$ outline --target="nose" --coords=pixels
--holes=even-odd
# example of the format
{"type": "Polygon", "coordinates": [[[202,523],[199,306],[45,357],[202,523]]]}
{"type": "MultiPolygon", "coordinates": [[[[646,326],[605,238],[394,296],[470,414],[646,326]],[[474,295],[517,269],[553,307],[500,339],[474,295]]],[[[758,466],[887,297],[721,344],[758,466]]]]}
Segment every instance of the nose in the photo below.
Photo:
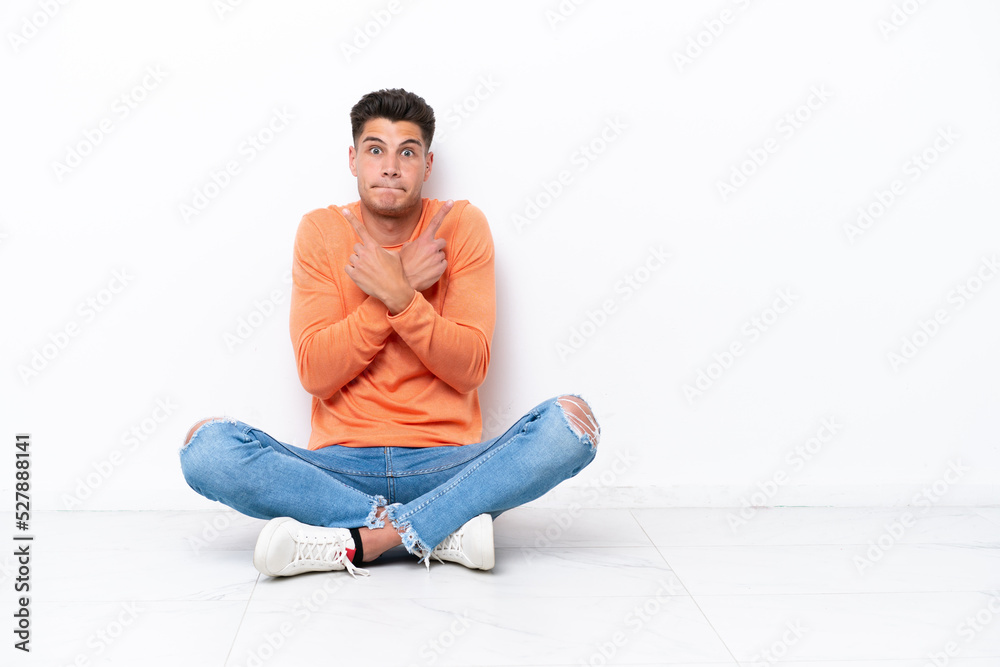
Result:
{"type": "Polygon", "coordinates": [[[383,159],[382,166],[382,172],[384,176],[399,176],[399,166],[398,155],[390,154],[383,159]]]}

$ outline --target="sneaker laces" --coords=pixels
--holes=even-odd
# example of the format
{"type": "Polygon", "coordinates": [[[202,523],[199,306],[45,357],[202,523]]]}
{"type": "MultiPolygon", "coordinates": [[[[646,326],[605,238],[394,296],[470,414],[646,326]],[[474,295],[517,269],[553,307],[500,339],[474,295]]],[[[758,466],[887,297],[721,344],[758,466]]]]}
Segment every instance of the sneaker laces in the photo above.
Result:
{"type": "MultiPolygon", "coordinates": [[[[461,551],[462,547],[462,538],[464,534],[464,526],[448,536],[437,546],[432,550],[430,555],[437,559],[440,563],[446,563],[438,555],[439,552],[450,551],[461,551]]],[[[429,556],[425,561],[429,570],[429,556]]]]}
{"type": "Polygon", "coordinates": [[[370,571],[355,566],[347,556],[347,546],[343,539],[330,536],[305,536],[297,535],[295,539],[296,547],[296,553],[292,563],[297,563],[301,561],[316,561],[324,563],[338,563],[344,566],[352,577],[356,577],[356,572],[364,576],[368,576],[370,571]]]}

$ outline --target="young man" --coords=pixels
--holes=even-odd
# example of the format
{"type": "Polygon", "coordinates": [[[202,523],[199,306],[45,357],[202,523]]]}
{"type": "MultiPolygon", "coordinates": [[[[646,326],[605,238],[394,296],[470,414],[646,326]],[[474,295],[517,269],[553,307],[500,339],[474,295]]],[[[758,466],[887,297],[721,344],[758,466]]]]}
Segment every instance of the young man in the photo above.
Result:
{"type": "Polygon", "coordinates": [[[504,511],[533,500],[586,467],[594,458],[601,431],[588,404],[575,395],[564,395],[539,404],[502,435],[484,442],[477,389],[486,377],[495,318],[493,242],[485,216],[468,202],[422,199],[422,186],[431,175],[434,154],[429,151],[435,124],[433,110],[417,95],[395,88],[366,94],[351,111],[354,144],[348,150],[350,171],[357,179],[359,200],[347,206],[318,209],[303,216],[294,245],[291,333],[301,383],[312,396],[311,435],[307,449],[289,446],[246,424],[226,417],[203,420],[192,427],[179,454],[185,479],[195,491],[253,517],[269,519],[257,540],[253,560],[257,570],[272,577],[339,568],[367,575],[360,567],[400,543],[429,567],[431,557],[489,571],[494,565],[492,520],[504,511]]]}

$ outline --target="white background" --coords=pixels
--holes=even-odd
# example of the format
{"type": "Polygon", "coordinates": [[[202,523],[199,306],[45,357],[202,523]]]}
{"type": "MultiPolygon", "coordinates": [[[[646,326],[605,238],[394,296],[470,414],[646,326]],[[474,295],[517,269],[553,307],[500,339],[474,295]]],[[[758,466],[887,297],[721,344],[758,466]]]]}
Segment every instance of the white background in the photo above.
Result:
{"type": "Polygon", "coordinates": [[[597,506],[911,505],[919,494],[934,504],[997,504],[1000,473],[998,438],[1000,281],[987,262],[1000,259],[996,198],[1000,107],[1000,5],[983,1],[675,2],[287,2],[28,2],[17,0],[0,9],[3,116],[0,276],[3,304],[0,435],[8,444],[0,463],[0,489],[12,488],[14,433],[31,433],[34,509],[150,509],[210,507],[182,480],[176,452],[192,422],[221,413],[252,423],[281,440],[304,447],[309,431],[309,397],[297,381],[288,329],[291,247],[300,216],[311,209],[358,199],[347,164],[350,107],[369,90],[399,86],[422,95],[436,110],[435,165],[425,196],[470,200],[487,214],[497,249],[498,313],[490,373],[480,393],[490,437],[538,403],[562,392],[588,397],[604,429],[599,455],[592,466],[539,501],[597,506]],[[889,204],[863,229],[856,225],[859,207],[878,211],[879,196],[889,204]],[[219,189],[211,180],[232,161],[240,170],[219,189]],[[783,292],[793,305],[770,310],[783,292]],[[724,358],[732,343],[742,343],[741,354],[724,358]],[[904,356],[904,338],[919,345],[904,356]]]}

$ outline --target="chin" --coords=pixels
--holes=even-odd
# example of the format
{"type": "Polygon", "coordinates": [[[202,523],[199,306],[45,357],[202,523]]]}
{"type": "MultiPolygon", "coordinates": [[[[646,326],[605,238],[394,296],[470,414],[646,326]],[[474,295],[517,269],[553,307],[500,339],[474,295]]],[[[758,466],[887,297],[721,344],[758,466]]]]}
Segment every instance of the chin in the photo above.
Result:
{"type": "Polygon", "coordinates": [[[383,216],[392,217],[401,216],[413,208],[414,203],[406,200],[401,200],[394,197],[376,196],[370,198],[365,201],[366,207],[373,212],[383,216]]]}

